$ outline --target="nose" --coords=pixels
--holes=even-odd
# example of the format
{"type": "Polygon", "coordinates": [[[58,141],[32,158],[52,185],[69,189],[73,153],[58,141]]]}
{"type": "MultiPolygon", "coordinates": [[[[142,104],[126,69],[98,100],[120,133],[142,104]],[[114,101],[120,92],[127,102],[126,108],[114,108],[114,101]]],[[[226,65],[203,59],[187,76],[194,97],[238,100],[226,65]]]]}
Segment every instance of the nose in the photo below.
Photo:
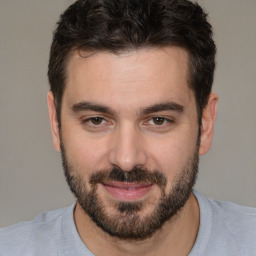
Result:
{"type": "Polygon", "coordinates": [[[137,131],[133,125],[123,125],[118,128],[113,136],[111,143],[109,156],[109,160],[112,166],[116,166],[120,168],[125,171],[129,171],[136,167],[141,166],[145,166],[147,160],[147,156],[144,143],[143,145],[143,140],[141,136],[140,131],[137,131]]]}

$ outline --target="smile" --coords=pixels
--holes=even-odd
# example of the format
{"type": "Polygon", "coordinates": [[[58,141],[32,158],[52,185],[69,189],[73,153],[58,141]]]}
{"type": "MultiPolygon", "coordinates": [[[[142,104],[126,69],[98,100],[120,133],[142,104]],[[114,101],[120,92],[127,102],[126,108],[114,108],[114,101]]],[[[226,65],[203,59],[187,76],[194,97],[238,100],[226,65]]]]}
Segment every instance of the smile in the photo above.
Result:
{"type": "Polygon", "coordinates": [[[121,201],[133,201],[141,199],[144,196],[149,193],[152,188],[153,188],[153,184],[141,183],[136,183],[118,182],[113,181],[109,182],[103,183],[102,184],[104,188],[107,192],[109,194],[115,199],[121,201]]]}

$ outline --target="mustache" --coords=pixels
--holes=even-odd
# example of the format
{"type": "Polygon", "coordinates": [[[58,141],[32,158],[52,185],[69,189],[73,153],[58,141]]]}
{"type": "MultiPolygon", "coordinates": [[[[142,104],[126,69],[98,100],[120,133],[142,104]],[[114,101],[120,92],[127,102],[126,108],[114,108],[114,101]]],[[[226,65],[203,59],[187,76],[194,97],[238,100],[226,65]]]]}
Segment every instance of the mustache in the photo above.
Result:
{"type": "Polygon", "coordinates": [[[144,168],[136,167],[129,171],[125,171],[120,168],[116,167],[115,167],[111,170],[103,170],[96,172],[95,172],[91,175],[90,180],[89,179],[90,184],[95,185],[98,183],[102,183],[108,181],[112,181],[125,182],[130,183],[135,182],[139,183],[140,182],[146,182],[154,184],[156,184],[162,188],[166,186],[167,180],[165,176],[160,172],[158,170],[152,171],[149,170],[144,168]]]}

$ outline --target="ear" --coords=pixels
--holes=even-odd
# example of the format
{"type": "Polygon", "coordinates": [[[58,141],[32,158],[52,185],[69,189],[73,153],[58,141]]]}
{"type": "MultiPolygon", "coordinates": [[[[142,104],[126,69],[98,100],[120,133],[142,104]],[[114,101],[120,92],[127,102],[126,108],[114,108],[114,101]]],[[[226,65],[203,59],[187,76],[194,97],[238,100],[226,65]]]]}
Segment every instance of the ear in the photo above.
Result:
{"type": "Polygon", "coordinates": [[[216,119],[217,113],[217,106],[218,98],[217,94],[211,92],[208,102],[207,106],[203,109],[202,117],[201,130],[201,137],[199,150],[199,154],[202,155],[208,152],[211,146],[214,130],[214,124],[216,119]]]}
{"type": "Polygon", "coordinates": [[[51,91],[49,91],[47,96],[47,100],[48,106],[49,116],[51,127],[52,136],[53,140],[53,144],[56,150],[60,152],[60,140],[59,127],[57,115],[55,106],[54,97],[51,91]]]}

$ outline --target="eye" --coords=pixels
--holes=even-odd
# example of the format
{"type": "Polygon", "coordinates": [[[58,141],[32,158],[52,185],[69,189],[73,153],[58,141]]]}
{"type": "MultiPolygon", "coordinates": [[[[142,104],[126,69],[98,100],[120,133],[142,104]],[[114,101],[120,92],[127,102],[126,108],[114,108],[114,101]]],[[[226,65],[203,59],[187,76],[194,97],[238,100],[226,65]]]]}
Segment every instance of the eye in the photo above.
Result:
{"type": "Polygon", "coordinates": [[[98,117],[92,117],[94,118],[90,118],[88,121],[92,124],[96,126],[100,125],[105,121],[104,118],[98,117]]]}
{"type": "Polygon", "coordinates": [[[150,116],[152,117],[148,117],[148,119],[146,119],[143,125],[143,126],[149,130],[153,131],[154,132],[166,132],[170,131],[174,128],[175,120],[173,117],[169,116],[168,117],[162,116],[150,116]]]}
{"type": "Polygon", "coordinates": [[[148,123],[151,125],[160,126],[162,126],[168,123],[168,122],[172,122],[173,121],[163,117],[152,117],[149,121],[148,123]]]}
{"type": "Polygon", "coordinates": [[[100,132],[109,131],[114,127],[114,124],[113,119],[107,117],[95,116],[89,116],[85,117],[85,115],[81,121],[81,122],[83,129],[84,129],[89,132],[96,133],[100,132]]]}
{"type": "Polygon", "coordinates": [[[97,117],[92,117],[82,120],[82,124],[86,126],[87,127],[94,127],[94,128],[102,126],[106,124],[106,120],[102,117],[95,116],[97,117]]]}
{"type": "Polygon", "coordinates": [[[158,126],[165,124],[167,122],[166,118],[160,117],[153,117],[152,119],[152,123],[156,125],[160,125],[158,126]]]}

